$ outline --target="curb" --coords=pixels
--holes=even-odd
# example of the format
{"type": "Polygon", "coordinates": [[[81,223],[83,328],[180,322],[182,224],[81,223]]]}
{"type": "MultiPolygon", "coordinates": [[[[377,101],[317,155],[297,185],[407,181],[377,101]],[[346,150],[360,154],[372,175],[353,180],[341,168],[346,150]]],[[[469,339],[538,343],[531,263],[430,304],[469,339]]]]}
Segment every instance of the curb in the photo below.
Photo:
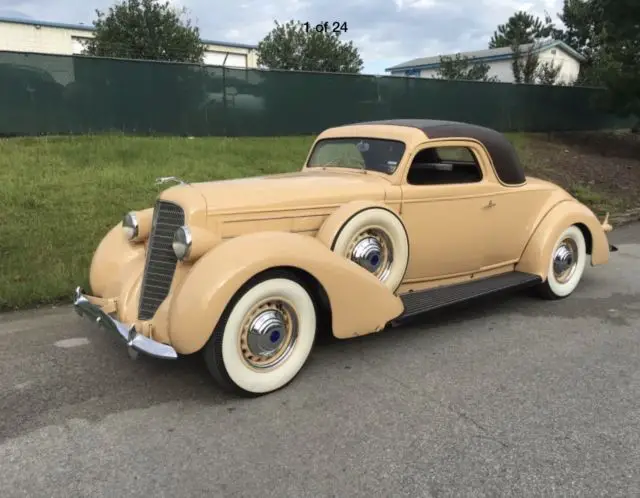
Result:
{"type": "Polygon", "coordinates": [[[640,208],[634,208],[615,215],[612,214],[610,217],[611,224],[615,226],[621,226],[638,221],[640,221],[640,208]]]}

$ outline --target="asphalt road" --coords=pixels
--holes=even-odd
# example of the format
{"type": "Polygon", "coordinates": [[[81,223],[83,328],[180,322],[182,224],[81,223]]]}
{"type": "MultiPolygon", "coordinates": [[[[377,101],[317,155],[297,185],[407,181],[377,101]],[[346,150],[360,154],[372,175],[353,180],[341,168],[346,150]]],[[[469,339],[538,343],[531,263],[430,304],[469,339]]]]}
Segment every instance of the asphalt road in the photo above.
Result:
{"type": "Polygon", "coordinates": [[[589,268],[578,291],[567,300],[548,303],[524,294],[478,303],[466,311],[450,310],[377,335],[318,346],[307,369],[287,389],[248,401],[220,394],[197,357],[169,363],[146,358],[132,362],[123,348],[68,308],[0,315],[0,497],[149,497],[153,496],[264,497],[583,496],[640,496],[640,224],[614,231],[610,239],[621,247],[606,267],[589,268]]]}

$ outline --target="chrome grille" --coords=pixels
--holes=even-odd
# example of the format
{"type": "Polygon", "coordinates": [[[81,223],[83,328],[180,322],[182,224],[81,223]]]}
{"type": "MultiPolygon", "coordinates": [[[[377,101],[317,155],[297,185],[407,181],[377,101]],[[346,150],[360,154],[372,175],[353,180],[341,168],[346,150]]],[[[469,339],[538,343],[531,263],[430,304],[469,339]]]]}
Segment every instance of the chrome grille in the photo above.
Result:
{"type": "Polygon", "coordinates": [[[141,290],[138,315],[139,320],[147,320],[151,319],[168,294],[170,289],[177,264],[177,260],[173,251],[172,244],[174,233],[180,226],[184,225],[185,217],[183,209],[174,203],[158,200],[155,207],[153,222],[147,252],[146,263],[141,290]]]}

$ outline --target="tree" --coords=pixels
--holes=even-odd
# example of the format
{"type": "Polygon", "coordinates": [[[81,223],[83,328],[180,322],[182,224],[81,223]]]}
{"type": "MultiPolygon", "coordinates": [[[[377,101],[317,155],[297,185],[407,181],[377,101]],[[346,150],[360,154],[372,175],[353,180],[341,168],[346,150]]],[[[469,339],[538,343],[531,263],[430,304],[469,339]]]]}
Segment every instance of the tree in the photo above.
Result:
{"type": "Polygon", "coordinates": [[[561,40],[576,50],[588,57],[593,50],[596,38],[594,17],[590,1],[580,0],[565,0],[562,11],[558,16],[565,26],[566,30],[556,30],[556,38],[561,40]]]}
{"type": "Polygon", "coordinates": [[[561,65],[556,65],[551,62],[540,62],[538,53],[539,43],[535,42],[528,45],[525,55],[522,52],[522,48],[520,44],[514,43],[512,47],[513,58],[512,65],[512,69],[515,83],[552,85],[557,84],[557,80],[562,67],[561,65]]]}
{"type": "Polygon", "coordinates": [[[97,18],[94,22],[95,32],[94,37],[86,42],[84,53],[95,56],[114,57],[183,62],[202,62],[206,47],[200,42],[199,28],[191,26],[190,20],[183,22],[181,16],[186,13],[185,9],[174,9],[169,2],[161,3],[156,0],[124,0],[109,8],[108,15],[96,9],[97,18]]]}
{"type": "Polygon", "coordinates": [[[550,62],[545,62],[538,65],[536,71],[535,77],[537,83],[545,85],[554,85],[558,84],[558,77],[562,68],[562,65],[555,65],[550,62]]]}
{"type": "Polygon", "coordinates": [[[494,76],[489,78],[488,73],[490,69],[489,65],[483,62],[475,62],[471,59],[458,53],[454,57],[444,56],[440,58],[440,66],[436,77],[440,79],[453,80],[483,81],[488,82],[496,82],[499,80],[494,76]]]}
{"type": "Polygon", "coordinates": [[[530,45],[525,55],[523,57],[521,45],[517,40],[512,46],[513,59],[512,64],[512,70],[515,83],[525,83],[527,84],[534,83],[535,75],[538,64],[539,58],[534,49],[534,44],[530,45]]]}
{"type": "Polygon", "coordinates": [[[591,8],[593,9],[594,31],[596,39],[599,69],[598,73],[601,80],[609,90],[611,98],[610,104],[611,108],[623,116],[634,116],[640,120],[640,3],[636,0],[591,0],[591,8]]]}
{"type": "Polygon", "coordinates": [[[606,106],[611,110],[622,116],[636,116],[636,121],[640,116],[640,3],[636,0],[564,0],[563,9],[559,16],[565,26],[565,30],[557,30],[556,36],[575,49],[584,54],[587,59],[582,65],[576,85],[603,86],[608,89],[606,106]]]}
{"type": "Polygon", "coordinates": [[[598,86],[602,84],[600,67],[602,67],[599,38],[595,12],[591,0],[565,0],[562,11],[558,16],[564,25],[566,29],[554,29],[554,38],[562,41],[585,56],[586,60],[581,65],[579,76],[573,84],[578,85],[598,86]]]}
{"type": "Polygon", "coordinates": [[[553,32],[554,27],[549,16],[546,16],[544,23],[538,18],[531,15],[523,11],[518,11],[509,18],[506,23],[498,26],[489,43],[489,48],[511,47],[516,41],[520,44],[528,44],[541,39],[548,38],[553,32]]]}
{"type": "Polygon", "coordinates": [[[303,23],[292,20],[283,25],[275,21],[275,28],[264,37],[257,47],[259,65],[272,69],[350,73],[359,73],[363,67],[363,62],[359,55],[358,50],[351,41],[347,43],[340,41],[341,32],[320,32],[314,29],[307,31],[303,23]]]}
{"type": "Polygon", "coordinates": [[[523,11],[518,11],[508,19],[506,23],[498,26],[489,43],[489,48],[495,48],[510,47],[513,55],[512,70],[515,82],[528,84],[537,83],[551,85],[556,84],[561,67],[549,62],[540,63],[538,51],[541,42],[559,33],[552,21],[551,17],[547,14],[544,21],[523,11]],[[524,54],[523,45],[528,45],[524,54]]]}

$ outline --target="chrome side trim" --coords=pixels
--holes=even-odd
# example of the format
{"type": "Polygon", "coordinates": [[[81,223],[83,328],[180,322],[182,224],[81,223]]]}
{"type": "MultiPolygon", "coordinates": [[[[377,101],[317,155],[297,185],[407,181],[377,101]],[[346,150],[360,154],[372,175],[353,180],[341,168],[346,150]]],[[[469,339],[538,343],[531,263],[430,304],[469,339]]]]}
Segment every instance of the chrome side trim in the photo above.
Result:
{"type": "Polygon", "coordinates": [[[188,183],[178,177],[174,176],[170,176],[168,177],[162,177],[156,178],[155,185],[160,185],[173,181],[181,185],[184,185],[188,183]]]}
{"type": "Polygon", "coordinates": [[[129,325],[121,322],[105,312],[98,306],[91,303],[80,287],[76,287],[73,304],[76,312],[81,316],[92,320],[96,322],[103,328],[120,337],[127,345],[130,349],[143,354],[160,359],[177,359],[178,355],[174,348],[170,346],[156,341],[138,333],[135,328],[135,325],[129,325]]]}

